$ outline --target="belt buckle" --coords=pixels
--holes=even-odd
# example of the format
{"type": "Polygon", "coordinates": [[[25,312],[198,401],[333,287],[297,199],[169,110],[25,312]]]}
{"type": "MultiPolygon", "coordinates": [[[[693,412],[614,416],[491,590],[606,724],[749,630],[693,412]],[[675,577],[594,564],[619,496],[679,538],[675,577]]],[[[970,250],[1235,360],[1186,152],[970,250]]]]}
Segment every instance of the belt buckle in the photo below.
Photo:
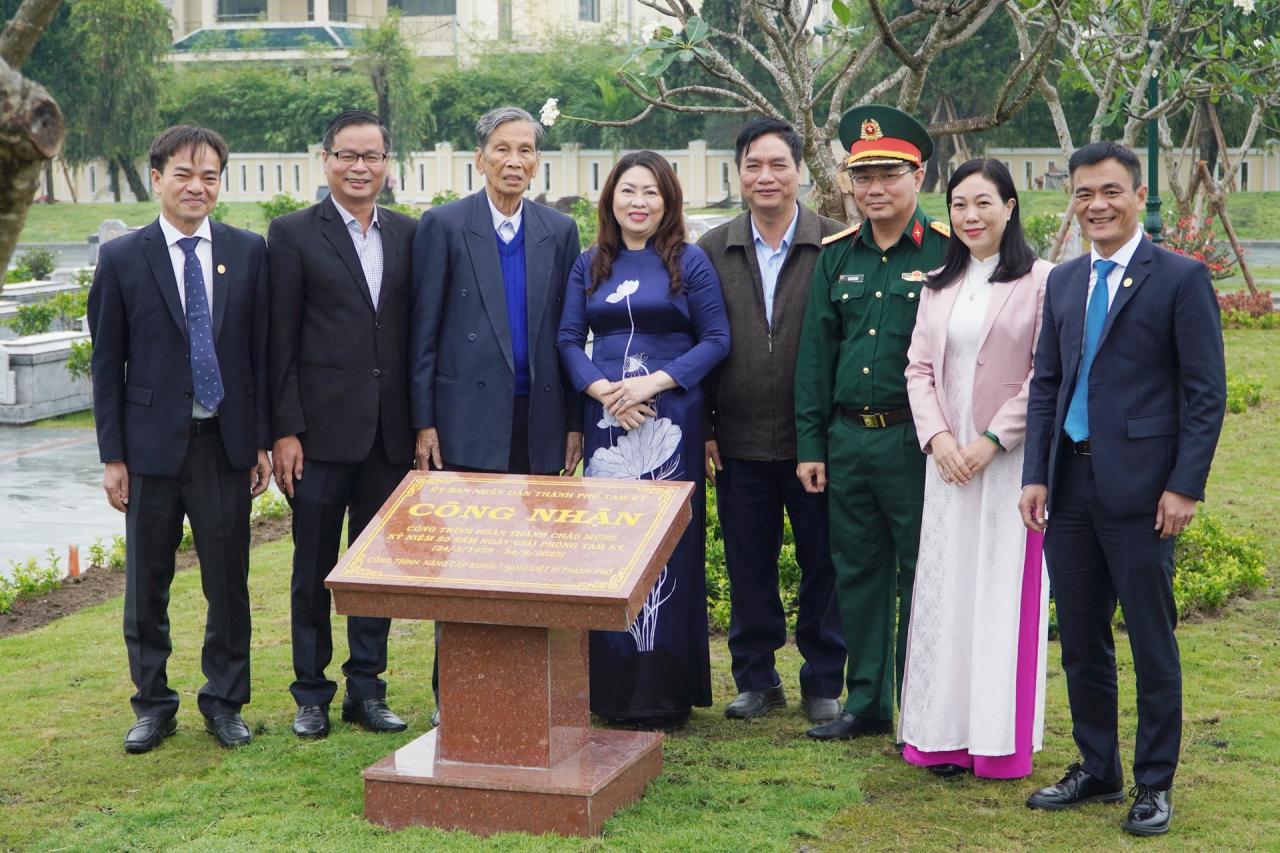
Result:
{"type": "Polygon", "coordinates": [[[862,425],[866,428],[881,428],[886,426],[883,413],[868,414],[864,413],[860,415],[862,421],[862,425]]]}

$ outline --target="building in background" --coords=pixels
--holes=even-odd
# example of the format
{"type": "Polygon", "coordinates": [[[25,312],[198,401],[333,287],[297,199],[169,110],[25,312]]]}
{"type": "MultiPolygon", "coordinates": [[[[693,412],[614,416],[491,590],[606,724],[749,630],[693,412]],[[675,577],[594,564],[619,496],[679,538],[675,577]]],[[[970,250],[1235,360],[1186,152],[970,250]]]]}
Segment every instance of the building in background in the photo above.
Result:
{"type": "Polygon", "coordinates": [[[622,41],[636,40],[647,27],[671,20],[635,0],[161,0],[172,11],[174,35],[173,60],[177,62],[232,61],[289,61],[306,58],[345,59],[359,29],[379,23],[393,9],[402,14],[402,26],[420,56],[466,58],[473,49],[487,41],[501,40],[534,47],[547,32],[568,31],[583,35],[610,34],[622,41]]]}

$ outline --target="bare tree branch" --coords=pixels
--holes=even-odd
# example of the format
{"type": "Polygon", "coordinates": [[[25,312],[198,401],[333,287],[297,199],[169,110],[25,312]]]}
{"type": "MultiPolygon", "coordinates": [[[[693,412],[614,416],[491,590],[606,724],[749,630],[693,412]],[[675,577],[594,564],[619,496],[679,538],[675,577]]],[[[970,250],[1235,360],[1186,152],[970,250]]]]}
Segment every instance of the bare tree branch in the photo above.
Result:
{"type": "Polygon", "coordinates": [[[0,56],[13,70],[19,70],[29,57],[35,45],[43,34],[61,5],[62,0],[23,0],[22,4],[0,32],[0,56]]]}

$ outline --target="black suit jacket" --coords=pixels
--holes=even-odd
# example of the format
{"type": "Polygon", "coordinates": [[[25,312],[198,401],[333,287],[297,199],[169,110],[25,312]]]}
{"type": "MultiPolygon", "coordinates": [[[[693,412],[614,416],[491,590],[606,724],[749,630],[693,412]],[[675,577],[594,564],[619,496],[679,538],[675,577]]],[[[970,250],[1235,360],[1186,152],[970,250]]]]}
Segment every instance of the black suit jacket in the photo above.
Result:
{"type": "MultiPolygon", "coordinates": [[[[418,224],[414,242],[410,353],[413,428],[438,428],[443,458],[448,464],[491,470],[505,470],[509,462],[514,391],[514,361],[504,286],[492,217],[484,190],[425,213],[418,224]]],[[[530,391],[530,463],[534,473],[556,473],[563,467],[566,433],[581,430],[582,405],[563,377],[556,342],[568,273],[580,250],[576,223],[566,215],[526,199],[523,204],[522,225],[525,235],[530,391]]]]}
{"type": "MultiPolygon", "coordinates": [[[[1225,413],[1226,386],[1223,344],[1217,299],[1204,264],[1153,245],[1145,236],[1131,259],[1109,311],[1089,377],[1089,438],[1100,505],[1113,515],[1124,517],[1154,514],[1162,491],[1168,490],[1201,500],[1225,413]]],[[[1059,443],[1080,362],[1091,262],[1088,254],[1055,268],[1049,275],[1044,303],[1044,315],[1029,393],[1023,484],[1047,484],[1052,505],[1059,443]]]]}
{"type": "Polygon", "coordinates": [[[413,442],[410,434],[406,366],[410,256],[414,220],[386,208],[378,208],[383,256],[383,271],[379,303],[374,310],[366,279],[350,235],[331,198],[310,207],[275,219],[269,227],[268,240],[272,267],[270,294],[272,321],[270,357],[273,438],[298,434],[308,458],[341,463],[359,463],[368,456],[380,425],[390,462],[409,465],[413,458],[413,442]]]}
{"type": "MultiPolygon", "coordinates": [[[[88,298],[88,318],[93,341],[92,372],[95,420],[101,461],[124,461],[133,475],[174,476],[180,472],[188,447],[193,400],[186,319],[163,233],[158,221],[103,245],[88,298]]],[[[222,441],[232,467],[250,469],[256,462],[258,449],[270,448],[267,370],[268,286],[268,255],[262,237],[211,220],[213,275],[212,315],[216,350],[225,396],[218,410],[222,441]]]]}

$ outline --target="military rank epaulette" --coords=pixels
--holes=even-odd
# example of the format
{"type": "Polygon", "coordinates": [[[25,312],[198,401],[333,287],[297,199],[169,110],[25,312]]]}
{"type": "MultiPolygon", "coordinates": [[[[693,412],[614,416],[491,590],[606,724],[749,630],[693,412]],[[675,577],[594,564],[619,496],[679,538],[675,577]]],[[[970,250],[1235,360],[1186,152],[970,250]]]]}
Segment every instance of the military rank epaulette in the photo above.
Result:
{"type": "Polygon", "coordinates": [[[857,233],[862,223],[858,223],[840,232],[828,236],[822,239],[821,244],[825,246],[857,233]]]}
{"type": "Polygon", "coordinates": [[[951,237],[951,230],[948,224],[933,219],[930,223],[930,227],[932,228],[943,236],[949,238],[951,237]]]}

